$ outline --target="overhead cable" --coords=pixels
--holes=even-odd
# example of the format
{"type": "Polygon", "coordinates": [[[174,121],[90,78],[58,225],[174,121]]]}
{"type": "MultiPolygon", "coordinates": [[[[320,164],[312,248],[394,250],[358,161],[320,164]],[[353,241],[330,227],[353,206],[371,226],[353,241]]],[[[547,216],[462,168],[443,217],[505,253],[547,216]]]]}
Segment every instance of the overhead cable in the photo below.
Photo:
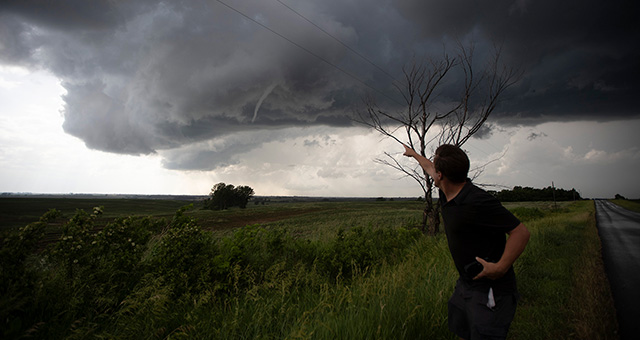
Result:
{"type": "Polygon", "coordinates": [[[393,76],[387,72],[382,68],[360,53],[333,35],[328,32],[324,29],[309,19],[280,0],[275,0],[285,7],[300,17],[314,26],[328,36],[333,39],[352,52],[364,60],[395,81],[397,81],[394,76],[393,76]]]}
{"type": "Polygon", "coordinates": [[[398,101],[387,94],[376,88],[368,84],[353,74],[343,69],[319,55],[299,44],[287,37],[274,30],[262,23],[252,18],[241,11],[228,4],[221,0],[216,0],[216,1],[247,19],[264,28],[283,39],[308,53],[317,58],[341,72],[365,86],[389,99],[399,105],[404,105],[398,101]]]}

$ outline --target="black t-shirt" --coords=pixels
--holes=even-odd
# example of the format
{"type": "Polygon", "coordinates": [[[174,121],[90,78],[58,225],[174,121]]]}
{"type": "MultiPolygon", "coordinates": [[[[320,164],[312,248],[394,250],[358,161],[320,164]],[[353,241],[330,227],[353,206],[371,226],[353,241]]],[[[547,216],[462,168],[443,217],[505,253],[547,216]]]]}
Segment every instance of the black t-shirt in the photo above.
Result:
{"type": "Polygon", "coordinates": [[[516,291],[515,276],[512,266],[503,277],[497,280],[482,279],[474,281],[465,273],[464,267],[475,261],[476,256],[492,262],[498,262],[504,251],[506,240],[506,233],[512,230],[520,224],[519,220],[510,212],[493,196],[473,184],[468,178],[466,184],[454,199],[446,201],[445,195],[440,191],[440,197],[442,201],[442,212],[449,248],[453,259],[461,279],[471,286],[488,290],[490,286],[494,288],[494,294],[508,294],[516,291]]]}

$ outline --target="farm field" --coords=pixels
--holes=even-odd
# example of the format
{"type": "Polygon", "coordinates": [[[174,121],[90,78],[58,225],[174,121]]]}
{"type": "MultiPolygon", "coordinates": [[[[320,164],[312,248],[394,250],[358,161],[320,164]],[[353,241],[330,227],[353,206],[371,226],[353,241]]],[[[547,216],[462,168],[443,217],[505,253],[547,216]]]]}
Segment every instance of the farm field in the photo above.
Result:
{"type": "Polygon", "coordinates": [[[21,197],[0,197],[0,229],[20,227],[36,221],[51,208],[61,211],[63,215],[72,216],[78,208],[89,212],[95,207],[104,207],[104,213],[103,218],[108,219],[127,216],[146,216],[171,217],[178,208],[190,203],[185,201],[149,199],[96,199],[39,197],[35,198],[21,197]]]}
{"type": "MultiPolygon", "coordinates": [[[[447,302],[457,275],[450,258],[444,234],[429,238],[414,227],[420,223],[422,203],[410,201],[309,202],[250,205],[244,210],[208,211],[197,208],[176,210],[186,202],[88,202],[83,202],[86,213],[74,214],[73,202],[65,202],[58,207],[52,202],[33,203],[22,212],[32,220],[37,220],[43,206],[63,210],[64,217],[51,216],[18,231],[3,224],[3,228],[15,232],[2,237],[1,315],[3,340],[25,336],[57,338],[190,338],[233,339],[237,338],[368,339],[454,339],[446,326],[447,302]],[[55,228],[57,237],[43,249],[37,239],[49,228],[55,228]],[[104,214],[93,214],[92,207],[103,205],[104,214]],[[132,215],[153,217],[125,218],[132,215]]],[[[511,339],[615,339],[615,315],[600,255],[592,201],[559,203],[557,208],[549,201],[505,204],[531,229],[532,239],[516,266],[521,299],[510,335],[511,339]]]]}

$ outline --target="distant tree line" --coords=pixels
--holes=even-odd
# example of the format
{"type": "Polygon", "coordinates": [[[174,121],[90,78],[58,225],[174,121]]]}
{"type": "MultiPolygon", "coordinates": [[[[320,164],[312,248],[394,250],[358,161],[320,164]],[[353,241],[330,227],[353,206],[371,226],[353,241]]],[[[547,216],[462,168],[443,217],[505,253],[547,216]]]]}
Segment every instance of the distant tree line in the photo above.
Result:
{"type": "Polygon", "coordinates": [[[559,188],[554,188],[550,186],[542,189],[527,187],[515,186],[512,190],[492,191],[491,193],[502,202],[540,201],[563,201],[580,200],[582,199],[580,195],[575,189],[567,190],[559,188]]]}
{"type": "Polygon", "coordinates": [[[221,182],[217,184],[212,188],[208,198],[204,202],[204,208],[214,210],[222,210],[234,207],[246,208],[248,201],[254,194],[254,190],[248,186],[240,186],[236,187],[231,184],[226,184],[221,182]]]}

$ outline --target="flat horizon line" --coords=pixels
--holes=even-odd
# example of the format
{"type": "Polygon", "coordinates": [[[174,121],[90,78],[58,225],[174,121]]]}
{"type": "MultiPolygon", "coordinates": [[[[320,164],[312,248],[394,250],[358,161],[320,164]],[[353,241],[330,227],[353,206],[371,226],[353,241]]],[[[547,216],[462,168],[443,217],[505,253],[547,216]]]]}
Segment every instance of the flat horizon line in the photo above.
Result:
{"type": "MultiPolygon", "coordinates": [[[[199,194],[139,194],[117,193],[49,193],[27,192],[0,192],[0,197],[57,197],[61,198],[70,197],[110,197],[119,198],[126,197],[133,198],[138,197],[142,198],[147,197],[174,197],[197,198],[204,198],[209,197],[209,195],[199,194]]],[[[381,198],[390,199],[416,199],[422,196],[318,196],[296,195],[255,195],[251,198],[297,198],[320,199],[377,199],[381,198]]]]}

